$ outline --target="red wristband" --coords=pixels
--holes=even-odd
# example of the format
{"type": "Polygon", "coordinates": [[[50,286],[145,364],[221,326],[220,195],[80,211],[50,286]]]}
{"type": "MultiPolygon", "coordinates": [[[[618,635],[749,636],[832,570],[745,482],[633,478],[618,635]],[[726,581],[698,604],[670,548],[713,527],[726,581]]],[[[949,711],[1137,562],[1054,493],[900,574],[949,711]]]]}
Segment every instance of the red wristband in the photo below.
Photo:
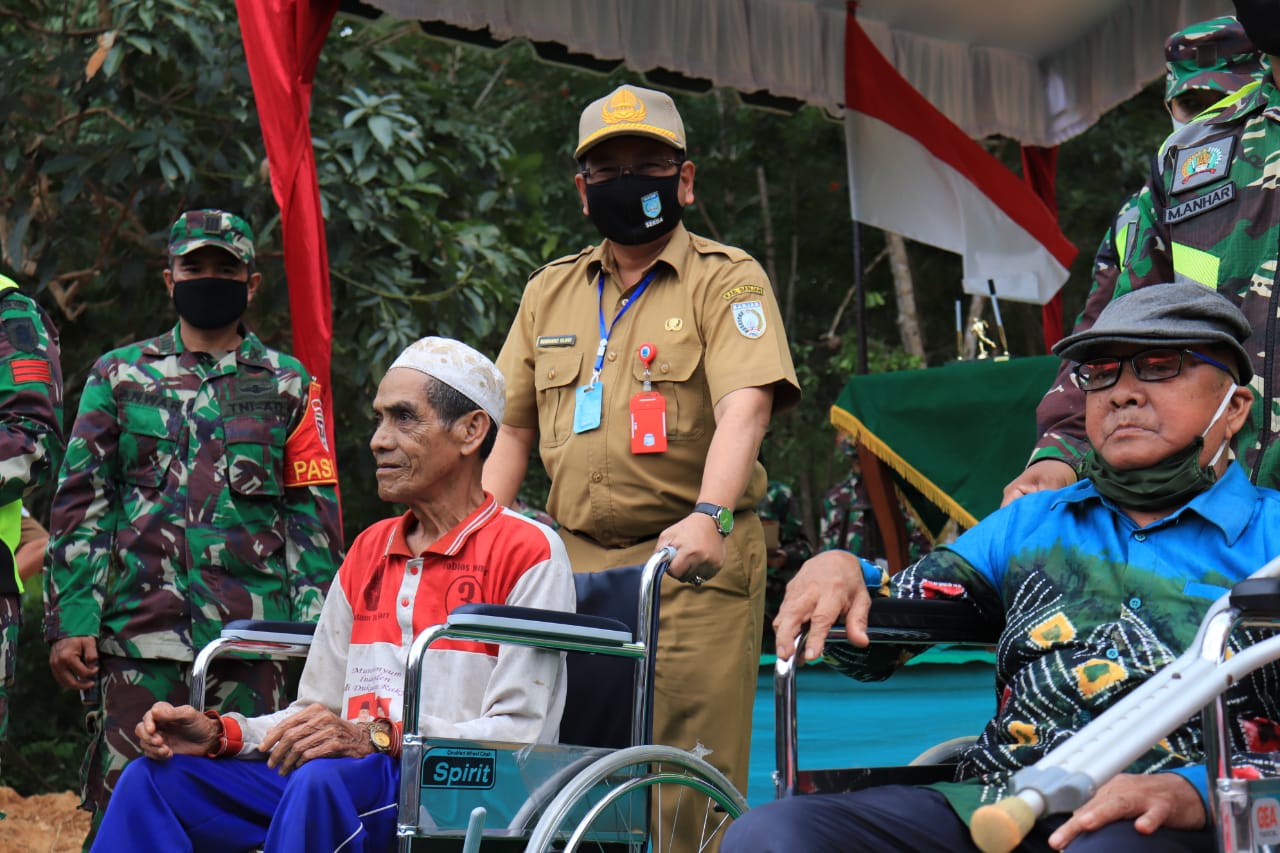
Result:
{"type": "Polygon", "coordinates": [[[231,718],[224,718],[215,710],[205,710],[204,715],[218,724],[220,729],[217,746],[212,750],[206,753],[207,757],[214,758],[238,754],[243,747],[243,737],[241,729],[236,720],[231,718]]]}

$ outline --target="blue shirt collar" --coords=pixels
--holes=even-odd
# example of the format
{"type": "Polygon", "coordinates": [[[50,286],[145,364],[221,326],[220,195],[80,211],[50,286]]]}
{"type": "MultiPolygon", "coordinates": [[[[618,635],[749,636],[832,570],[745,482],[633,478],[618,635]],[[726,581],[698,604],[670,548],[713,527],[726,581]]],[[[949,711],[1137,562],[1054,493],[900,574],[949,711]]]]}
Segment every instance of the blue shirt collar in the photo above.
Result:
{"type": "MultiPolygon", "coordinates": [[[[1257,489],[1248,479],[1239,463],[1233,460],[1221,478],[1211,487],[1174,512],[1149,526],[1155,528],[1174,523],[1183,513],[1194,512],[1222,531],[1229,545],[1234,544],[1244,531],[1249,520],[1254,514],[1254,505],[1259,498],[1257,489]]],[[[1081,504],[1095,500],[1130,523],[1133,523],[1114,503],[1100,494],[1090,480],[1083,480],[1059,491],[1052,508],[1064,504],[1081,504]]]]}

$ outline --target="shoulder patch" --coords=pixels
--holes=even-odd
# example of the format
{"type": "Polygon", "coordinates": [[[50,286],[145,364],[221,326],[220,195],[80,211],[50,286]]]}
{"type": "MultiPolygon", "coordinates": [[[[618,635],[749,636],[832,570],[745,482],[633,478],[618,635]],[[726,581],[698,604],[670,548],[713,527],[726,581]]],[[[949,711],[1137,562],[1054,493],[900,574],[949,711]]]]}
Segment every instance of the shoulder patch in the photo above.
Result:
{"type": "Polygon", "coordinates": [[[731,304],[731,308],[736,328],[745,337],[749,339],[757,339],[763,335],[767,326],[762,301],[751,301],[731,304]]]}
{"type": "Polygon", "coordinates": [[[1191,190],[1226,177],[1229,171],[1233,157],[1235,140],[1234,136],[1224,136],[1217,139],[1177,151],[1172,178],[1171,192],[1175,194],[1191,190]]]}
{"type": "Polygon", "coordinates": [[[49,385],[53,383],[51,366],[47,360],[31,358],[33,359],[15,359],[10,362],[10,366],[14,383],[19,384],[35,382],[49,385]]]}
{"type": "Polygon", "coordinates": [[[37,350],[39,342],[39,336],[33,319],[29,316],[9,316],[2,320],[3,332],[15,349],[29,353],[37,350]]]}
{"type": "Polygon", "coordinates": [[[309,388],[305,411],[301,421],[286,441],[285,452],[285,487],[300,487],[337,484],[336,464],[326,435],[319,382],[312,381],[309,388]]]}
{"type": "Polygon", "coordinates": [[[765,291],[763,286],[751,284],[746,284],[735,287],[726,291],[721,294],[721,298],[726,301],[730,301],[736,297],[748,294],[763,295],[765,291]]]}

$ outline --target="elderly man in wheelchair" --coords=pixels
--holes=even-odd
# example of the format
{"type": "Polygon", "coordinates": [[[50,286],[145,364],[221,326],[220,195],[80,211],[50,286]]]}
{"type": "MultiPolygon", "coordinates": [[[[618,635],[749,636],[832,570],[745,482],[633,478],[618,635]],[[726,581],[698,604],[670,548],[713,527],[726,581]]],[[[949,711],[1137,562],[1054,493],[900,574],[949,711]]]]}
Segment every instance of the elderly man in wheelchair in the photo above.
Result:
{"type": "MultiPolygon", "coordinates": [[[[1046,808],[1025,821],[1026,839],[983,841],[974,812],[1005,797],[1011,778],[1050,761],[1076,732],[1139,695],[1165,677],[1161,671],[1195,641],[1202,615],[1217,596],[1280,553],[1280,493],[1255,487],[1228,453],[1229,442],[1249,421],[1253,370],[1243,343],[1251,336],[1248,321],[1230,301],[1200,285],[1178,283],[1145,287],[1112,302],[1091,329],[1062,340],[1054,352],[1075,362],[1074,379],[1086,393],[1085,424],[1093,449],[1076,484],[1058,491],[1031,494],[993,514],[949,546],[941,548],[875,591],[902,598],[960,600],[1002,627],[997,644],[996,715],[960,757],[954,781],[924,786],[902,785],[783,798],[747,812],[730,827],[723,849],[729,853],[836,850],[975,850],[975,838],[983,849],[1102,851],[1207,851],[1216,849],[1208,818],[1205,748],[1194,707],[1172,719],[1158,743],[1136,741],[1110,781],[1082,788],[1074,813],[1043,816],[1046,808]]],[[[840,668],[867,681],[884,677],[905,658],[902,647],[867,645],[868,589],[883,579],[846,552],[828,552],[810,560],[790,585],[776,624],[779,657],[817,658],[832,625],[843,618],[851,645],[825,647],[840,668]],[[794,641],[805,622],[811,627],[801,650],[794,641]]],[[[1226,699],[1228,749],[1240,770],[1275,774],[1280,701],[1274,666],[1236,682],[1226,699]]]]}
{"type": "MultiPolygon", "coordinates": [[[[396,834],[402,701],[409,644],[422,629],[442,622],[459,603],[486,602],[562,611],[574,609],[575,593],[567,557],[559,539],[544,526],[497,506],[479,485],[482,462],[492,447],[504,406],[504,380],[492,362],[466,345],[449,339],[425,338],[406,348],[386,373],[373,404],[376,426],[371,442],[381,500],[408,505],[405,515],[376,523],[356,538],[328,594],[293,705],[276,713],[252,718],[157,703],[136,729],[145,757],[133,762],[124,773],[94,846],[94,850],[285,850],[390,849],[396,834]]],[[[556,740],[565,700],[564,655],[558,651],[455,641],[426,655],[434,680],[422,698],[421,728],[437,736],[534,743],[556,740]]]]}

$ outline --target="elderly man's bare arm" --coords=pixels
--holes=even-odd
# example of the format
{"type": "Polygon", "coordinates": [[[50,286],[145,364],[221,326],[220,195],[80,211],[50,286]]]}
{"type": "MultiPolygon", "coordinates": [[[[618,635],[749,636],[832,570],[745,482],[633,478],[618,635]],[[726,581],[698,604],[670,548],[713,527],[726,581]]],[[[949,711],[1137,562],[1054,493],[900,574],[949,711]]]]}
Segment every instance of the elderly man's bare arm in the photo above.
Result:
{"type": "Polygon", "coordinates": [[[787,586],[784,600],[773,624],[777,641],[777,655],[787,659],[795,653],[794,640],[806,622],[810,629],[804,650],[804,660],[814,660],[821,656],[827,634],[833,625],[843,619],[851,644],[864,648],[869,642],[866,632],[867,618],[871,602],[858,557],[844,551],[826,551],[808,560],[787,586]]]}

